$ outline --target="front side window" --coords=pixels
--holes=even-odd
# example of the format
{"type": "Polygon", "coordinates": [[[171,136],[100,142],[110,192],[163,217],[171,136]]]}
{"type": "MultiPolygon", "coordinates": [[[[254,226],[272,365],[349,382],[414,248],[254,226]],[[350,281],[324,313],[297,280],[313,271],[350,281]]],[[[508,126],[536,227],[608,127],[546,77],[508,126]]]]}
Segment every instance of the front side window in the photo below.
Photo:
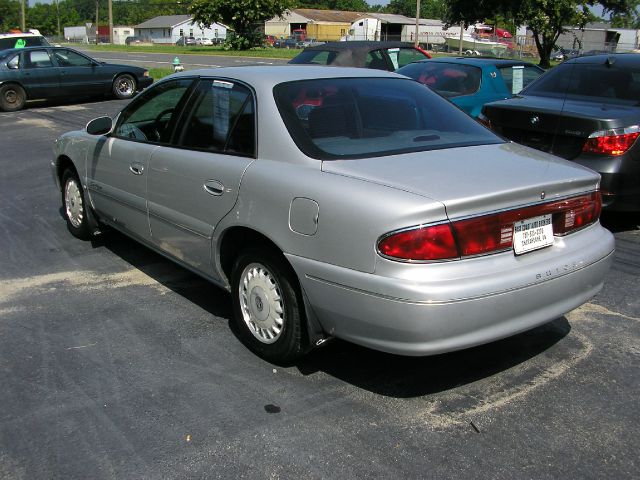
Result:
{"type": "Polygon", "coordinates": [[[482,73],[480,68],[473,66],[455,63],[433,62],[422,62],[409,65],[401,69],[398,73],[408,76],[427,86],[433,90],[446,97],[453,97],[472,94],[477,92],[480,89],[482,73]]]}
{"type": "Polygon", "coordinates": [[[93,61],[87,57],[76,52],[69,50],[54,50],[54,56],[58,64],[62,67],[88,67],[93,65],[93,61]]]}
{"type": "Polygon", "coordinates": [[[281,83],[274,88],[276,103],[285,124],[297,146],[308,156],[322,160],[361,158],[466,146],[503,143],[503,141],[444,99],[415,82],[407,79],[389,78],[331,78],[281,83]]]}
{"type": "Polygon", "coordinates": [[[544,71],[539,67],[531,65],[515,65],[513,66],[509,66],[499,67],[499,71],[507,89],[513,96],[519,93],[534,80],[538,78],[544,71]]]}
{"type": "Polygon", "coordinates": [[[398,48],[388,49],[388,53],[394,67],[396,69],[403,67],[409,64],[417,61],[424,60],[428,57],[424,54],[418,50],[414,48],[406,48],[398,48]]]}
{"type": "Polygon", "coordinates": [[[288,63],[295,64],[306,64],[327,65],[332,64],[335,59],[337,55],[337,52],[324,50],[306,50],[302,52],[288,63]]]}
{"type": "Polygon", "coordinates": [[[114,130],[113,136],[124,139],[154,143],[169,143],[176,118],[181,102],[194,79],[181,79],[160,83],[135,99],[121,114],[114,130]]]}
{"type": "Polygon", "coordinates": [[[186,110],[177,144],[185,148],[215,152],[237,154],[251,156],[255,156],[255,121],[253,95],[248,88],[240,84],[225,80],[202,80],[199,85],[196,92],[186,110]]]}
{"type": "Polygon", "coordinates": [[[368,53],[365,62],[365,67],[367,68],[383,70],[388,70],[389,68],[386,60],[383,55],[382,50],[375,50],[368,53]]]}

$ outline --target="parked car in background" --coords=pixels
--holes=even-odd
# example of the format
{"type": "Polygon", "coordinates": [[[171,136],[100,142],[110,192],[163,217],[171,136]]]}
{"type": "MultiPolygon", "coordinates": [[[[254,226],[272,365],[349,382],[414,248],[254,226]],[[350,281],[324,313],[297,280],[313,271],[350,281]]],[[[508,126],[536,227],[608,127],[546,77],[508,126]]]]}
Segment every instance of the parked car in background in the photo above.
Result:
{"type": "Polygon", "coordinates": [[[514,141],[584,165],[600,173],[601,177],[601,189],[604,205],[613,210],[640,210],[640,145],[637,141],[640,131],[640,54],[610,54],[578,57],[564,62],[551,70],[512,99],[486,104],[483,110],[483,116],[497,132],[514,141]]]}
{"type": "Polygon", "coordinates": [[[134,45],[142,43],[142,38],[135,36],[128,36],[130,37],[126,37],[125,42],[126,45],[134,45]]]}
{"type": "Polygon", "coordinates": [[[554,319],[587,301],[600,290],[613,257],[614,237],[599,224],[600,202],[597,173],[550,155],[504,141],[432,91],[406,77],[377,70],[304,66],[250,66],[185,72],[166,77],[130,102],[117,116],[96,118],[83,130],[62,135],[54,145],[53,174],[61,190],[62,208],[71,234],[89,240],[102,221],[230,291],[237,333],[251,349],[271,361],[289,362],[333,336],[379,350],[406,355],[427,355],[469,347],[522,332],[554,319]]]}
{"type": "Polygon", "coordinates": [[[434,90],[447,98],[474,118],[480,114],[483,105],[488,102],[509,98],[518,93],[545,71],[539,67],[526,61],[468,57],[450,58],[445,57],[412,63],[400,68],[395,72],[414,79],[434,90]]]}
{"type": "Polygon", "coordinates": [[[207,46],[211,46],[213,45],[213,41],[211,39],[204,37],[199,37],[195,39],[196,45],[207,46]]]}
{"type": "Polygon", "coordinates": [[[19,49],[13,49],[0,52],[0,110],[13,111],[23,108],[27,100],[39,99],[70,98],[103,95],[112,95],[120,99],[132,98],[137,91],[145,88],[153,82],[146,69],[138,67],[100,62],[84,54],[69,48],[49,47],[26,47],[19,49]]]}
{"type": "Polygon", "coordinates": [[[22,48],[34,46],[50,46],[50,43],[42,35],[31,33],[10,33],[6,34],[0,34],[0,51],[18,48],[22,48]]]}
{"type": "Polygon", "coordinates": [[[288,63],[293,64],[303,64],[366,68],[393,71],[410,63],[417,61],[432,58],[427,52],[419,48],[414,47],[412,43],[389,41],[378,42],[370,41],[348,41],[346,42],[329,42],[316,46],[306,48],[288,63]]]}
{"type": "Polygon", "coordinates": [[[195,37],[191,36],[182,36],[176,41],[176,45],[181,46],[194,46],[196,45],[196,41],[195,37]]]}

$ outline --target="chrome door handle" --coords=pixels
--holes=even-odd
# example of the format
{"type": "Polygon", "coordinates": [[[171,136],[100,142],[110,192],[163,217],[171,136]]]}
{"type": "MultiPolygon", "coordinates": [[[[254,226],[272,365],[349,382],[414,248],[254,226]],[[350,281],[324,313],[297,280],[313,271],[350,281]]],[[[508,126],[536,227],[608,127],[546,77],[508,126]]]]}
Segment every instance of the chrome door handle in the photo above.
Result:
{"type": "Polygon", "coordinates": [[[216,196],[221,196],[224,192],[224,185],[220,182],[216,180],[208,180],[203,186],[206,192],[210,194],[216,196]]]}
{"type": "Polygon", "coordinates": [[[142,175],[144,171],[144,167],[142,164],[138,163],[134,163],[130,164],[129,169],[133,174],[138,175],[142,175]]]}

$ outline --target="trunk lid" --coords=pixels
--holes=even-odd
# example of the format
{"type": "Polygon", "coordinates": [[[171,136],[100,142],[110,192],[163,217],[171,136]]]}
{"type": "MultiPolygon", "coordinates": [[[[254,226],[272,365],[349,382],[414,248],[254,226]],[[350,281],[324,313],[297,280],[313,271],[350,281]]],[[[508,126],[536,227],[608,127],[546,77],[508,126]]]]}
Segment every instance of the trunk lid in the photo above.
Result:
{"type": "Polygon", "coordinates": [[[438,150],[365,159],[323,161],[322,170],[327,173],[341,175],[379,184],[420,195],[442,203],[450,219],[454,219],[553,200],[558,198],[594,190],[599,182],[599,175],[589,169],[532,149],[514,144],[499,144],[438,150]]]}
{"type": "Polygon", "coordinates": [[[573,159],[581,154],[584,143],[593,132],[638,124],[640,109],[636,106],[585,101],[581,100],[532,96],[520,97],[485,105],[483,112],[497,131],[512,141],[554,154],[566,159],[573,159]]]}

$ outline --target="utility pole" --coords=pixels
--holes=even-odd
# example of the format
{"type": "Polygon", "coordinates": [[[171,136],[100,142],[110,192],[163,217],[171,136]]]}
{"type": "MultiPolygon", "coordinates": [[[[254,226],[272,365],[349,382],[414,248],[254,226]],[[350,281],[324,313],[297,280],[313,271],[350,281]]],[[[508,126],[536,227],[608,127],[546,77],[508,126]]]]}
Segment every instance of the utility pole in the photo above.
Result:
{"type": "Polygon", "coordinates": [[[417,0],[416,5],[416,14],[415,33],[414,46],[417,48],[419,45],[419,29],[420,9],[420,0],[417,0]]]}
{"type": "Polygon", "coordinates": [[[96,37],[95,41],[97,46],[99,43],[99,0],[96,0],[96,20],[95,31],[96,37]]]}
{"type": "Polygon", "coordinates": [[[21,3],[21,31],[24,32],[26,31],[25,8],[25,2],[28,0],[22,0],[21,3]]]}
{"type": "Polygon", "coordinates": [[[56,5],[57,23],[57,34],[59,38],[61,35],[61,26],[60,22],[59,5],[59,0],[56,0],[56,5]]]}
{"type": "Polygon", "coordinates": [[[113,22],[112,1],[113,0],[108,0],[108,12],[109,32],[109,43],[113,45],[113,26],[114,28],[113,22]]]}

